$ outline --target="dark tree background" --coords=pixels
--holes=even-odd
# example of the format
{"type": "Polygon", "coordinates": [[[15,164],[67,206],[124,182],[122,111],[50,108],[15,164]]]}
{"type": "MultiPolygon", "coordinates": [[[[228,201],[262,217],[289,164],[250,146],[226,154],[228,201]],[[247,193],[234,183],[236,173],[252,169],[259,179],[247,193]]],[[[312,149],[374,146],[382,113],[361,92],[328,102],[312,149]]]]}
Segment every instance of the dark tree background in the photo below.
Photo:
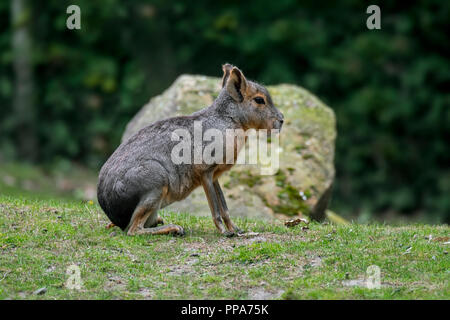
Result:
{"type": "Polygon", "coordinates": [[[70,160],[97,169],[118,144],[126,123],[149,99],[169,86],[180,73],[192,73],[221,76],[221,63],[229,62],[240,66],[249,78],[268,84],[286,82],[298,84],[312,91],[334,109],[337,115],[338,135],[336,154],[337,177],[332,206],[338,210],[355,213],[374,212],[424,213],[433,221],[450,221],[450,148],[449,144],[450,110],[450,52],[449,37],[450,3],[446,1],[379,1],[375,3],[354,0],[338,1],[297,1],[291,0],[265,1],[117,1],[10,0],[0,2],[0,157],[4,160],[18,160],[53,164],[70,160]],[[368,30],[366,9],[369,4],[378,4],[381,9],[382,30],[368,30]],[[72,3],[81,7],[81,30],[68,30],[66,9],[72,3]]]}

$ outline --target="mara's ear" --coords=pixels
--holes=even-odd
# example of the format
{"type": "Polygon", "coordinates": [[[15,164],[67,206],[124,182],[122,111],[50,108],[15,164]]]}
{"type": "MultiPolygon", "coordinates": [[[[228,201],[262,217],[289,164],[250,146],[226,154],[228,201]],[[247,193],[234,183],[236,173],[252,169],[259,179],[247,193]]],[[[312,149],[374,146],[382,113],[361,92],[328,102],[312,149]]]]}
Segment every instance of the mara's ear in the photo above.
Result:
{"type": "Polygon", "coordinates": [[[227,64],[222,65],[223,73],[222,84],[222,88],[224,87],[227,81],[231,71],[233,67],[231,64],[225,63],[227,64]]]}
{"type": "Polygon", "coordinates": [[[238,102],[242,102],[244,99],[247,88],[247,81],[245,77],[241,71],[236,67],[233,67],[230,72],[230,74],[227,81],[226,82],[226,89],[233,99],[238,102]]]}

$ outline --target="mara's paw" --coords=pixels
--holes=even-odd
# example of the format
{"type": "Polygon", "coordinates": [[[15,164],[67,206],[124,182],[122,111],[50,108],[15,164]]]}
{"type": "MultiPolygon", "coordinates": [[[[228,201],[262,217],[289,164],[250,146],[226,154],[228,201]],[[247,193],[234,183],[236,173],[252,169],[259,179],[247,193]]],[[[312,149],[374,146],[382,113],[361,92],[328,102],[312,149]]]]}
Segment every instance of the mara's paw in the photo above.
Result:
{"type": "Polygon", "coordinates": [[[221,234],[223,235],[228,238],[229,238],[233,237],[237,235],[237,233],[233,231],[226,231],[221,234]]]}
{"type": "Polygon", "coordinates": [[[175,236],[184,236],[185,234],[184,230],[181,226],[175,225],[170,225],[170,229],[171,229],[169,233],[175,236]]]}
{"type": "Polygon", "coordinates": [[[240,236],[240,235],[244,234],[244,231],[235,226],[234,226],[232,230],[226,231],[222,233],[225,236],[229,238],[236,236],[240,236]]]}

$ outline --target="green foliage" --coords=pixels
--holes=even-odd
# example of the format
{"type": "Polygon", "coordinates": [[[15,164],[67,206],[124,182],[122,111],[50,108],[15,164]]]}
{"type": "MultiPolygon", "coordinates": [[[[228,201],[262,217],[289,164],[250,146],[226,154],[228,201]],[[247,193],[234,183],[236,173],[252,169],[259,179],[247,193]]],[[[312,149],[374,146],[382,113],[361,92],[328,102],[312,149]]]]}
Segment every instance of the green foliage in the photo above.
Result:
{"type": "MultiPolygon", "coordinates": [[[[161,92],[181,73],[196,73],[219,76],[221,63],[228,62],[241,66],[248,77],[269,84],[288,82],[302,85],[316,94],[334,109],[337,115],[338,133],[336,156],[337,177],[333,205],[337,210],[414,213],[423,211],[433,220],[450,221],[450,179],[449,160],[450,95],[448,89],[450,82],[449,42],[446,32],[449,28],[450,4],[444,1],[423,1],[412,4],[389,1],[380,2],[382,29],[369,31],[365,26],[367,3],[351,0],[339,3],[332,1],[323,2],[286,0],[249,2],[235,1],[88,1],[52,1],[36,0],[31,2],[34,10],[33,19],[34,58],[36,86],[37,132],[41,161],[72,159],[97,169],[118,144],[126,123],[150,97],[161,92]],[[77,31],[66,30],[66,7],[74,2],[82,8],[82,29],[77,31]]],[[[11,106],[13,83],[9,2],[3,1],[0,6],[0,147],[3,157],[14,157],[17,130],[11,106]]]]}

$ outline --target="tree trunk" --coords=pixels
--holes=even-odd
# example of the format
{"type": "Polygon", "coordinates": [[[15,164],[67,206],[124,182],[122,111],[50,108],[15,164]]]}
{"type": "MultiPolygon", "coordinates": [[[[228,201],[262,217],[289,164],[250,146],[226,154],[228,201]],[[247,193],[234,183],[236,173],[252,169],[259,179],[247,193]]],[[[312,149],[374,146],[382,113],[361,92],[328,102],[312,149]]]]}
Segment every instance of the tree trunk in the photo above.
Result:
{"type": "Polygon", "coordinates": [[[33,97],[33,92],[34,88],[33,81],[32,48],[30,29],[30,24],[32,15],[30,6],[28,0],[12,0],[11,5],[12,39],[13,59],[13,63],[15,78],[13,102],[13,112],[14,114],[18,153],[21,158],[28,161],[35,161],[37,158],[37,139],[35,133],[35,111],[33,97]]]}

